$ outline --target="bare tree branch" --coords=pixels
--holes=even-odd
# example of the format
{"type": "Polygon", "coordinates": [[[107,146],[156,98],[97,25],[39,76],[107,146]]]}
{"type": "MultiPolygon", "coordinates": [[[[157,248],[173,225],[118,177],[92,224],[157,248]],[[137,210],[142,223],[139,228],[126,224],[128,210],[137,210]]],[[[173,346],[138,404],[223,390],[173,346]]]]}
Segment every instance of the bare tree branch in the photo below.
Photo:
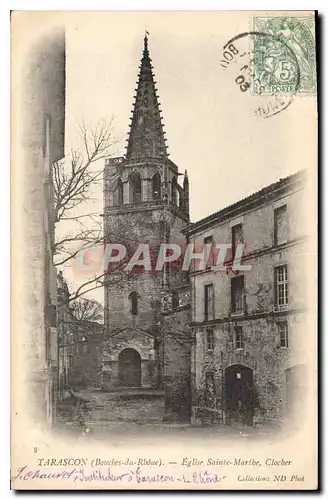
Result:
{"type": "Polygon", "coordinates": [[[103,319],[103,312],[104,314],[103,306],[98,302],[94,300],[83,298],[78,298],[73,301],[70,305],[71,310],[76,319],[80,321],[90,321],[102,323],[103,319]]]}
{"type": "MultiPolygon", "coordinates": [[[[94,128],[84,123],[80,125],[79,130],[81,141],[81,149],[71,149],[69,160],[58,162],[53,165],[54,215],[56,241],[54,242],[55,266],[66,266],[75,259],[82,250],[86,247],[103,245],[115,236],[115,242],[124,244],[128,248],[133,248],[138,240],[135,226],[128,220],[122,221],[114,228],[115,222],[112,222],[112,227],[103,227],[102,214],[90,209],[90,203],[93,199],[92,194],[95,185],[103,180],[103,169],[97,167],[97,161],[109,156],[112,148],[118,141],[113,137],[113,119],[99,121],[94,128]],[[84,202],[87,208],[83,210],[84,202]]],[[[87,276],[84,282],[74,291],[70,295],[69,300],[72,304],[86,294],[104,286],[105,281],[119,283],[126,275],[123,269],[131,254],[129,249],[125,258],[112,273],[99,267],[99,274],[87,276]]],[[[94,254],[96,259],[100,258],[98,254],[94,254]]]]}
{"type": "Polygon", "coordinates": [[[89,199],[91,189],[101,178],[103,173],[102,169],[96,171],[93,167],[94,163],[103,158],[108,157],[113,146],[118,142],[113,133],[113,117],[109,121],[103,120],[98,123],[95,127],[87,127],[84,123],[79,127],[79,131],[83,146],[83,151],[71,149],[70,169],[67,165],[67,161],[61,161],[54,163],[53,168],[54,205],[54,222],[57,223],[66,218],[70,218],[72,210],[85,201],[89,199]]]}

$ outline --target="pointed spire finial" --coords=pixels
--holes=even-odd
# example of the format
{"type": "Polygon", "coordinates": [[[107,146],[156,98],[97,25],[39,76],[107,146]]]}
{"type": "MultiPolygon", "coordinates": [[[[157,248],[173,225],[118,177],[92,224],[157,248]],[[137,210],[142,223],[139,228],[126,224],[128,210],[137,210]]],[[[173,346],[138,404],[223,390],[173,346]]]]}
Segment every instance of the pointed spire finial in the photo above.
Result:
{"type": "Polygon", "coordinates": [[[143,52],[139,69],[137,86],[135,92],[131,123],[126,154],[127,159],[146,157],[158,157],[162,158],[168,156],[166,148],[161,113],[154,81],[153,69],[149,53],[148,42],[149,33],[145,28],[143,52]]]}
{"type": "Polygon", "coordinates": [[[145,29],[144,42],[144,51],[148,51],[148,37],[150,33],[145,29]]]}

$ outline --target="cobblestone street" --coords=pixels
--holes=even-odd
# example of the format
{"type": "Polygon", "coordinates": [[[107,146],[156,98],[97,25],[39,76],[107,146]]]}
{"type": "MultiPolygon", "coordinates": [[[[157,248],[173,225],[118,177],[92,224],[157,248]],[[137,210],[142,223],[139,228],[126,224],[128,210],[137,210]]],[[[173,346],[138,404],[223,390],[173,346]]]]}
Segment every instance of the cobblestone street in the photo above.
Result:
{"type": "Polygon", "coordinates": [[[91,391],[85,390],[76,394],[90,403],[90,413],[87,418],[87,422],[108,423],[129,423],[133,422],[139,425],[154,423],[160,423],[164,415],[164,394],[161,390],[124,389],[113,392],[91,391]]]}
{"type": "Polygon", "coordinates": [[[70,399],[60,403],[60,412],[56,426],[58,432],[72,434],[82,439],[97,439],[102,440],[109,436],[112,444],[121,444],[127,441],[131,442],[143,439],[143,443],[153,444],[155,438],[157,444],[159,440],[166,440],[173,437],[176,442],[190,438],[198,440],[217,438],[230,441],[234,437],[240,439],[275,439],[276,434],[272,428],[246,428],[219,424],[212,426],[195,426],[162,421],[165,414],[164,407],[164,397],[162,391],[156,390],[146,390],[127,389],[114,392],[106,392],[98,390],[83,390],[74,394],[78,401],[84,401],[83,415],[76,411],[76,405],[70,399]]]}

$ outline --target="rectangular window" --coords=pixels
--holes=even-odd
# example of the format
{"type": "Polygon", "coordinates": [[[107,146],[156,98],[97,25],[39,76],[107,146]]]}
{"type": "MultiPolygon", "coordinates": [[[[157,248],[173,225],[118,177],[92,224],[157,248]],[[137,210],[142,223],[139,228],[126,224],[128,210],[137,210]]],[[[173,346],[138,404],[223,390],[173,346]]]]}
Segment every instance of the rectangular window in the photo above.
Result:
{"type": "Polygon", "coordinates": [[[214,319],[214,299],[213,284],[206,284],[205,287],[204,291],[205,295],[205,304],[204,302],[205,308],[205,321],[211,320],[214,319]]]}
{"type": "Polygon", "coordinates": [[[206,269],[210,268],[213,266],[214,262],[214,256],[213,237],[211,236],[209,236],[204,239],[204,250],[204,252],[206,247],[206,269]],[[207,247],[205,245],[210,245],[210,247],[207,251],[207,247]]]}
{"type": "Polygon", "coordinates": [[[235,330],[235,349],[243,349],[244,347],[244,341],[242,327],[240,326],[236,326],[234,330],[235,330]]]}
{"type": "Polygon", "coordinates": [[[274,210],[274,246],[280,245],[288,241],[288,231],[287,210],[287,204],[274,210]]]}
{"type": "Polygon", "coordinates": [[[278,321],[279,340],[280,347],[287,348],[288,346],[288,325],[287,321],[280,321],[279,323],[278,321]]]}
{"type": "Polygon", "coordinates": [[[206,338],[207,350],[209,351],[213,351],[214,347],[214,333],[212,329],[208,329],[206,332],[206,338]]]}
{"type": "Polygon", "coordinates": [[[286,308],[288,304],[288,282],[287,265],[282,265],[284,266],[279,266],[275,268],[275,302],[276,308],[280,310],[286,308]]]}
{"type": "Polygon", "coordinates": [[[241,223],[232,227],[232,245],[233,255],[235,252],[236,246],[239,244],[244,242],[243,239],[243,230],[242,225],[241,223]]]}
{"type": "Polygon", "coordinates": [[[232,312],[243,312],[244,308],[244,276],[239,276],[231,278],[231,308],[232,312]]]}

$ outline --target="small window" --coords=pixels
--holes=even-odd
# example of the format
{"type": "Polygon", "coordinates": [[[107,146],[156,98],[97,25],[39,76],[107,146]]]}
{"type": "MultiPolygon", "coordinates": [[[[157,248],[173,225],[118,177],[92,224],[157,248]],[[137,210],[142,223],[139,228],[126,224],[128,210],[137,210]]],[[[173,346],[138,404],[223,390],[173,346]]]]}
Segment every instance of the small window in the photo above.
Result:
{"type": "Polygon", "coordinates": [[[131,314],[134,316],[138,315],[138,304],[139,296],[137,292],[131,292],[131,293],[129,296],[131,307],[131,314]]]}
{"type": "Polygon", "coordinates": [[[289,347],[288,346],[288,325],[287,321],[280,321],[277,323],[279,335],[279,343],[280,347],[285,348],[289,347]]]}
{"type": "Polygon", "coordinates": [[[205,321],[213,320],[214,318],[214,297],[213,284],[206,284],[204,290],[204,301],[205,317],[205,321]]]}
{"type": "Polygon", "coordinates": [[[214,347],[214,333],[212,329],[208,329],[206,332],[206,338],[207,350],[209,351],[213,351],[214,347]]]}
{"type": "Polygon", "coordinates": [[[177,291],[173,291],[172,294],[172,308],[173,310],[178,308],[179,306],[179,295],[177,291]]]}
{"type": "Polygon", "coordinates": [[[214,262],[214,254],[213,241],[213,237],[211,236],[209,236],[204,239],[204,251],[208,252],[204,255],[206,255],[205,259],[206,261],[206,269],[210,268],[213,266],[214,262]],[[207,245],[209,246],[207,250],[207,245]]]}
{"type": "Polygon", "coordinates": [[[236,313],[240,313],[244,311],[244,276],[239,276],[231,278],[231,308],[232,312],[236,313]]]}
{"type": "Polygon", "coordinates": [[[241,223],[232,227],[232,252],[233,256],[234,256],[237,245],[240,244],[244,243],[243,238],[243,228],[241,223]]]}
{"type": "Polygon", "coordinates": [[[282,265],[284,266],[279,266],[275,268],[275,304],[276,308],[280,310],[286,308],[288,304],[288,282],[287,265],[282,265]]]}
{"type": "Polygon", "coordinates": [[[277,246],[286,243],[288,240],[288,234],[287,211],[287,206],[285,205],[274,210],[274,245],[277,246]]]}
{"type": "Polygon", "coordinates": [[[82,353],[83,355],[87,355],[89,350],[89,346],[85,343],[85,340],[84,343],[82,345],[82,353]]]}
{"type": "Polygon", "coordinates": [[[235,349],[243,349],[244,347],[244,342],[243,331],[241,326],[236,326],[234,330],[235,330],[235,349]]]}

